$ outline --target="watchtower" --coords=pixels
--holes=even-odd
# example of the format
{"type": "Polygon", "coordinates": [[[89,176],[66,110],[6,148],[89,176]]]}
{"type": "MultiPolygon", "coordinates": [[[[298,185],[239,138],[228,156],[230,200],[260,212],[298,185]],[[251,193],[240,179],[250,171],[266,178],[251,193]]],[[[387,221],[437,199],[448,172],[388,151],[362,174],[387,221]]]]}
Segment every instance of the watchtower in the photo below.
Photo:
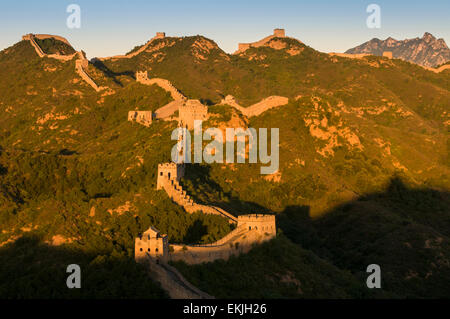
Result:
{"type": "Polygon", "coordinates": [[[151,226],[148,230],[143,233],[142,235],[135,239],[135,261],[141,261],[148,257],[154,258],[158,262],[167,262],[168,258],[169,250],[168,239],[167,235],[161,233],[155,228],[151,226]]]}
{"type": "Polygon", "coordinates": [[[393,54],[392,51],[384,51],[383,53],[383,57],[388,57],[386,58],[391,59],[393,58],[393,54]]]}
{"type": "Polygon", "coordinates": [[[251,231],[256,231],[262,233],[267,233],[272,237],[276,236],[276,228],[275,215],[253,214],[248,215],[244,215],[238,216],[238,227],[244,227],[251,231]]]}

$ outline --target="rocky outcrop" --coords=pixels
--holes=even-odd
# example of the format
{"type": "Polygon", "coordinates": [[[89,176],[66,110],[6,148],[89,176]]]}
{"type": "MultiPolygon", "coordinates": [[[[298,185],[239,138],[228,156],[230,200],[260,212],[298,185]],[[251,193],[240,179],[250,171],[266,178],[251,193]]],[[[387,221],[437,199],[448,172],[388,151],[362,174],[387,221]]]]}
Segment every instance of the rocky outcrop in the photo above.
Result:
{"type": "Polygon", "coordinates": [[[436,39],[431,33],[425,33],[422,38],[417,37],[413,39],[400,40],[400,41],[394,39],[390,37],[384,40],[382,40],[375,38],[354,48],[350,49],[345,52],[347,54],[370,54],[380,56],[387,51],[391,51],[393,55],[393,58],[401,59],[421,65],[425,67],[435,67],[444,63],[450,60],[450,50],[443,39],[436,39]]]}

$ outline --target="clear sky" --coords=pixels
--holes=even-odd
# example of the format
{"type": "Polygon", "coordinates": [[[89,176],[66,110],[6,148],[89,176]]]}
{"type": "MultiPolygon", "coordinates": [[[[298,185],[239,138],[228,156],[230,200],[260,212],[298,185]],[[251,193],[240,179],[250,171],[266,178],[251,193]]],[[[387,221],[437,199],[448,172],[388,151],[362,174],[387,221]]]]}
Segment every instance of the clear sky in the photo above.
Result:
{"type": "Polygon", "coordinates": [[[371,0],[367,1],[355,0],[239,0],[68,0],[16,0],[12,1],[0,0],[0,50],[10,46],[21,40],[22,35],[28,33],[44,33],[61,35],[67,38],[77,50],[83,49],[89,57],[124,54],[136,46],[144,43],[160,30],[170,36],[203,35],[213,40],[224,50],[230,53],[236,51],[238,42],[254,42],[270,34],[274,28],[285,28],[287,35],[298,39],[317,50],[325,52],[341,52],[376,37],[382,39],[391,36],[398,39],[422,37],[425,32],[430,32],[438,38],[444,38],[450,45],[450,0],[429,0],[425,1],[409,0],[371,0]],[[366,20],[369,15],[365,10],[370,3],[378,4],[381,8],[381,29],[369,29],[366,24],[366,20]],[[66,24],[66,20],[69,15],[66,11],[68,4],[78,4],[81,8],[81,29],[69,29],[66,24]]]}

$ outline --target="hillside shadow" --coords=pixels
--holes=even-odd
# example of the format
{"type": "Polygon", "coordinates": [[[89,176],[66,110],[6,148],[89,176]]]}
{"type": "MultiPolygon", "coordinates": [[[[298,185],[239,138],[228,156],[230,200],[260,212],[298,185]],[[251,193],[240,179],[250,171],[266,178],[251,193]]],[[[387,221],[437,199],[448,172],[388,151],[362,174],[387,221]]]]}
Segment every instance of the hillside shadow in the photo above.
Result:
{"type": "Polygon", "coordinates": [[[45,243],[40,236],[28,234],[12,243],[0,247],[0,299],[7,299],[56,299],[77,299],[81,298],[98,299],[124,298],[128,299],[143,298],[168,298],[166,294],[157,283],[152,281],[146,268],[142,265],[135,263],[134,259],[118,254],[114,257],[93,252],[87,252],[75,246],[52,246],[45,243]],[[69,289],[66,283],[67,277],[71,274],[66,272],[67,266],[75,263],[81,267],[81,289],[69,289]]]}
{"type": "Polygon", "coordinates": [[[384,191],[364,195],[336,207],[320,217],[311,219],[308,207],[296,206],[287,207],[277,218],[277,225],[289,239],[332,263],[339,268],[348,270],[362,278],[367,277],[366,267],[371,264],[379,264],[383,272],[383,289],[405,298],[447,298],[450,285],[450,264],[444,261],[450,259],[450,192],[426,188],[410,188],[399,178],[393,177],[384,191]]]}

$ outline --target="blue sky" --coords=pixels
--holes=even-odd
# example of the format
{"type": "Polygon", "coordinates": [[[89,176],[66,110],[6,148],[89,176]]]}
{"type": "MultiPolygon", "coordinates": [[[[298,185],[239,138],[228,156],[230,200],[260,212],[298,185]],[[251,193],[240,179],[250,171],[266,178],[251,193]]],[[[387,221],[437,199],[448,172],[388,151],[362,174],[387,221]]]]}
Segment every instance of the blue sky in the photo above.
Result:
{"type": "Polygon", "coordinates": [[[158,31],[163,31],[169,36],[183,36],[201,34],[217,42],[220,47],[230,53],[236,51],[238,42],[252,42],[272,33],[273,28],[285,28],[287,35],[298,39],[317,50],[325,52],[341,52],[376,37],[384,39],[390,36],[399,39],[421,37],[424,32],[429,32],[439,38],[444,38],[450,45],[450,0],[409,1],[403,0],[376,1],[344,0],[312,0],[308,1],[300,0],[239,0],[193,0],[189,1],[169,0],[43,0],[13,1],[1,0],[0,5],[0,50],[10,46],[19,41],[22,35],[28,33],[45,33],[62,35],[68,39],[77,50],[83,49],[89,57],[123,54],[130,50],[136,45],[143,44],[158,31]],[[371,2],[381,6],[381,29],[369,29],[366,25],[367,16],[366,9],[371,2]],[[67,6],[72,3],[81,6],[81,29],[70,29],[66,26],[67,6]]]}

